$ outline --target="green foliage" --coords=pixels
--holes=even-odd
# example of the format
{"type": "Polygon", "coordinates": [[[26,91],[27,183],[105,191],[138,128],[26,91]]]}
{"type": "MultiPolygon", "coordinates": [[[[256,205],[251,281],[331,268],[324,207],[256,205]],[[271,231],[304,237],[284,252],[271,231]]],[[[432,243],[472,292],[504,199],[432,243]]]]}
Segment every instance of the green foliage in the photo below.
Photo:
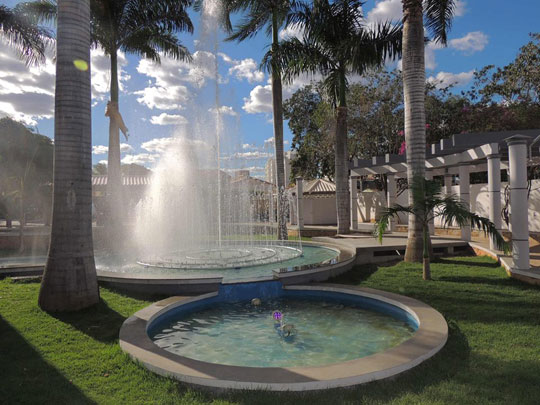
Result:
{"type": "Polygon", "coordinates": [[[514,61],[502,68],[498,67],[488,66],[478,73],[476,77],[477,82],[482,83],[484,87],[479,90],[482,101],[487,104],[491,103],[496,98],[501,98],[505,103],[509,104],[522,103],[527,105],[532,104],[540,105],[540,33],[530,33],[531,41],[522,47],[519,52],[514,61]]]}
{"type": "Polygon", "coordinates": [[[435,180],[427,180],[421,177],[415,177],[409,187],[413,197],[413,204],[409,206],[405,206],[395,205],[383,211],[375,228],[375,234],[381,243],[384,233],[388,228],[390,218],[395,217],[400,213],[414,214],[421,222],[426,235],[430,222],[436,218],[441,218],[445,227],[455,224],[460,227],[469,226],[481,230],[484,234],[494,238],[498,248],[508,253],[510,249],[510,245],[504,239],[495,226],[489,219],[480,216],[470,211],[466,205],[455,195],[447,195],[443,194],[441,184],[435,180]]]}
{"type": "Polygon", "coordinates": [[[25,214],[32,213],[42,213],[43,204],[51,199],[52,168],[53,162],[53,144],[50,138],[33,132],[20,123],[8,118],[2,118],[0,122],[0,209],[0,215],[19,219],[19,205],[23,197],[24,210],[25,214]]]}
{"type": "Polygon", "coordinates": [[[0,37],[4,38],[10,46],[14,47],[22,59],[29,65],[34,65],[45,61],[45,50],[47,45],[51,44],[52,40],[52,35],[49,30],[38,25],[36,20],[32,14],[27,12],[21,4],[18,5],[11,9],[4,5],[0,5],[0,37]]]}

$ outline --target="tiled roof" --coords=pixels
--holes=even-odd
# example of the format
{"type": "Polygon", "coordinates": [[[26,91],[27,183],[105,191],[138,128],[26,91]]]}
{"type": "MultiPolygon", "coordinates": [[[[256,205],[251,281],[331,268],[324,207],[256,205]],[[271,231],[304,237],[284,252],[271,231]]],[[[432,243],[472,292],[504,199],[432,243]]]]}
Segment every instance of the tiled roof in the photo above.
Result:
{"type": "MultiPolygon", "coordinates": [[[[135,176],[134,174],[129,176],[122,176],[122,184],[125,186],[145,186],[150,184],[150,176],[141,175],[135,176]]],[[[92,175],[92,186],[106,186],[108,177],[107,175],[92,175]]]]}
{"type": "Polygon", "coordinates": [[[329,193],[336,193],[336,188],[335,184],[329,181],[322,179],[316,179],[314,180],[310,180],[305,182],[303,188],[304,194],[329,193]]]}

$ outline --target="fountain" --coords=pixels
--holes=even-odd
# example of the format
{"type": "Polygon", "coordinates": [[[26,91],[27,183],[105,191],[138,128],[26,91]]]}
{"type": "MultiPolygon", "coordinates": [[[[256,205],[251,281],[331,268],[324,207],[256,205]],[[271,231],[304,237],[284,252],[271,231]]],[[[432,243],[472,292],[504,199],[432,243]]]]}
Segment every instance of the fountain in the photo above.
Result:
{"type": "Polygon", "coordinates": [[[286,216],[285,205],[289,203],[285,192],[277,193],[275,186],[260,181],[255,187],[249,178],[228,175],[243,165],[241,159],[242,143],[234,129],[227,125],[227,118],[222,113],[219,86],[221,80],[218,67],[218,25],[221,9],[219,0],[208,0],[203,3],[200,39],[196,43],[196,60],[204,60],[202,65],[193,67],[193,72],[200,72],[199,89],[194,95],[189,108],[181,113],[189,117],[188,124],[179,126],[172,137],[167,139],[167,148],[155,166],[151,184],[145,196],[136,208],[136,218],[128,250],[119,262],[117,253],[97,257],[98,275],[102,281],[111,283],[118,287],[120,283],[134,288],[135,280],[166,279],[167,289],[154,289],[147,283],[140,290],[167,293],[214,291],[218,282],[235,282],[256,279],[273,279],[283,273],[329,267],[345,261],[351,266],[354,253],[331,246],[323,246],[319,244],[277,240],[277,223],[273,221],[277,204],[281,204],[280,215],[286,216]],[[172,278],[184,285],[176,290],[171,288],[172,278]],[[199,288],[190,288],[197,284],[194,280],[199,280],[209,285],[199,288]],[[274,201],[281,193],[283,201],[274,201]]]}

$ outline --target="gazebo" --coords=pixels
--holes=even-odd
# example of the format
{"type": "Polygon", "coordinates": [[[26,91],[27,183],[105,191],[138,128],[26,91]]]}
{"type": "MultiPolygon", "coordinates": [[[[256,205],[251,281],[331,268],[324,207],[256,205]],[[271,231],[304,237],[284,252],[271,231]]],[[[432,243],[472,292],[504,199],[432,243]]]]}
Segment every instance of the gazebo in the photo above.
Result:
{"type": "MultiPolygon", "coordinates": [[[[431,179],[435,176],[444,176],[445,193],[450,193],[453,175],[459,176],[459,196],[465,204],[470,205],[470,173],[488,171],[489,219],[496,225],[497,229],[502,230],[501,207],[501,169],[506,169],[508,173],[510,194],[510,216],[509,229],[512,235],[512,256],[511,271],[518,273],[523,272],[530,273],[530,262],[528,204],[528,185],[527,166],[540,164],[540,129],[458,134],[431,145],[426,152],[426,178],[431,179]]],[[[383,156],[376,156],[371,159],[354,159],[351,165],[351,184],[356,184],[358,177],[372,174],[387,175],[387,204],[390,206],[396,203],[396,178],[407,178],[406,155],[387,154],[383,156]]],[[[461,238],[466,241],[471,241],[471,227],[462,227],[461,238]]],[[[356,207],[355,203],[357,198],[356,187],[351,187],[351,207],[356,207]]],[[[358,221],[356,208],[350,212],[353,230],[358,221]]],[[[495,243],[490,240],[490,250],[496,251],[495,243]]]]}

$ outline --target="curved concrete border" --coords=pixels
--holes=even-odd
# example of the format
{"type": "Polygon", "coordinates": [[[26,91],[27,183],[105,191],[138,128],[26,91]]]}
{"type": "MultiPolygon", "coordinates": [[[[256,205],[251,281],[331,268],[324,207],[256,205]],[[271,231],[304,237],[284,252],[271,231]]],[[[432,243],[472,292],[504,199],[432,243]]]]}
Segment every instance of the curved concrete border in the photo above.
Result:
{"type": "MultiPolygon", "coordinates": [[[[335,244],[315,242],[303,242],[304,245],[324,247],[339,251],[338,257],[327,262],[310,265],[274,270],[271,276],[233,280],[223,282],[222,276],[207,276],[195,277],[155,275],[148,273],[137,274],[101,271],[97,271],[98,280],[104,285],[129,291],[169,295],[189,295],[200,294],[217,291],[220,284],[237,284],[275,280],[282,280],[283,284],[301,284],[316,281],[325,281],[349,270],[354,265],[356,252],[355,250],[335,244]]],[[[279,268],[279,262],[275,265],[279,268]]]]}
{"type": "Polygon", "coordinates": [[[386,292],[365,288],[359,288],[328,284],[316,286],[289,286],[283,288],[290,290],[326,291],[372,298],[398,307],[409,313],[418,322],[418,328],[413,337],[401,344],[386,351],[362,358],[345,362],[316,367],[264,368],[231,366],[204,362],[177,355],[160,348],[152,342],[147,333],[147,327],[161,315],[179,306],[195,301],[215,298],[219,293],[212,293],[193,298],[173,297],[153,304],[136,313],[125,321],[120,331],[120,345],[122,350],[151,370],[161,375],[172,377],[186,383],[198,386],[225,389],[260,389],[276,391],[294,391],[317,390],[350,386],[391,377],[410,369],[436,354],[446,343],[448,335],[447,323],[441,314],[426,304],[408,297],[386,292]]]}

